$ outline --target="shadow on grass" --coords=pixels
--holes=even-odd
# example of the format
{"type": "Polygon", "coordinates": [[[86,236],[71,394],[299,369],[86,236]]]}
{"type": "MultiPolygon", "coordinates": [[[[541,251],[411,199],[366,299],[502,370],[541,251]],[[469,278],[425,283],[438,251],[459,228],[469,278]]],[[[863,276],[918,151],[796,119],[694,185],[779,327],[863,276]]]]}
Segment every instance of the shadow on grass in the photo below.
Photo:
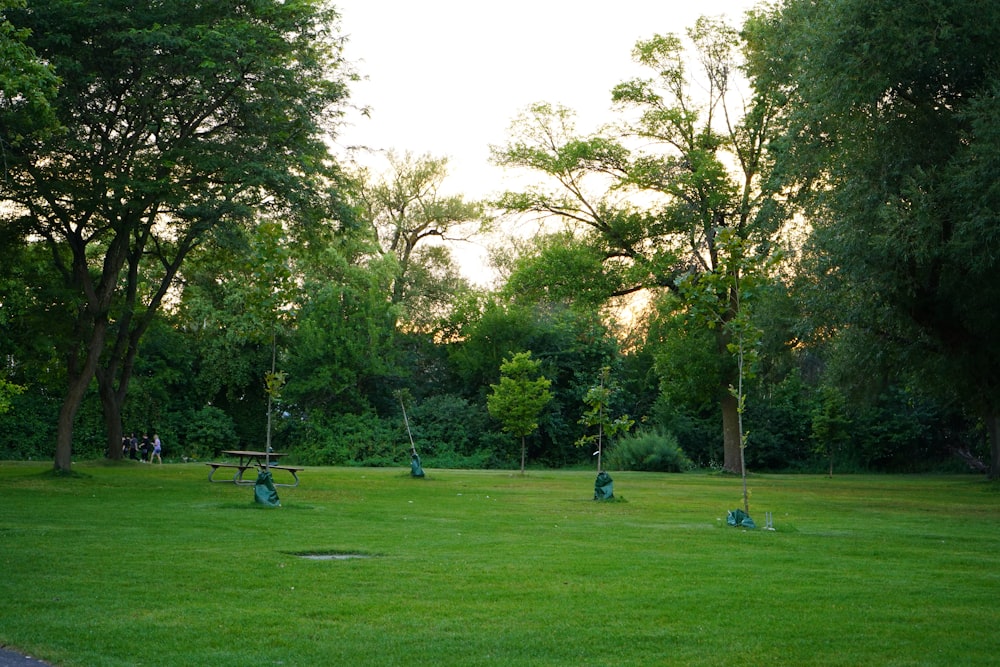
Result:
{"type": "Polygon", "coordinates": [[[317,549],[313,550],[289,551],[279,552],[284,554],[301,558],[308,560],[325,561],[338,561],[356,559],[360,559],[379,558],[385,556],[382,554],[365,552],[354,550],[330,549],[317,549]]]}
{"type": "Polygon", "coordinates": [[[280,511],[287,510],[291,511],[306,510],[313,510],[317,508],[308,505],[290,504],[283,504],[277,507],[273,507],[249,501],[250,502],[229,502],[213,505],[219,509],[234,510],[271,511],[280,511]]]}
{"type": "Polygon", "coordinates": [[[91,475],[72,470],[68,471],[53,468],[43,471],[37,475],[38,478],[58,481],[67,480],[87,480],[92,479],[91,475]]]}

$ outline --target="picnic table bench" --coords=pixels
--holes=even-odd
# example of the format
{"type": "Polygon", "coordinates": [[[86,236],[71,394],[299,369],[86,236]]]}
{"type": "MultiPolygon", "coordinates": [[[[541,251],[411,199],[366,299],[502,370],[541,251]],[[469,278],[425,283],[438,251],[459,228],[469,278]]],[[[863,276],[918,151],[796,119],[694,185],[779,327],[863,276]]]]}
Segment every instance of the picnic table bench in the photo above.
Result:
{"type": "Polygon", "coordinates": [[[296,487],[301,482],[297,474],[305,469],[303,467],[269,464],[270,460],[276,460],[285,454],[281,453],[242,450],[222,451],[223,454],[237,457],[239,462],[205,462],[211,469],[208,478],[210,482],[231,482],[238,485],[255,485],[255,480],[243,479],[245,471],[252,468],[260,469],[288,471],[292,476],[294,483],[275,483],[276,486],[296,487]],[[213,479],[219,469],[230,469],[235,471],[232,479],[213,479]]]}
{"type": "Polygon", "coordinates": [[[244,473],[247,469],[257,467],[256,464],[240,464],[228,462],[206,462],[206,464],[212,468],[208,478],[210,482],[232,482],[238,484],[253,484],[254,482],[242,479],[244,473]],[[235,469],[236,471],[232,479],[223,479],[215,480],[214,475],[220,468],[235,469]]]}
{"type": "Polygon", "coordinates": [[[280,470],[289,472],[292,476],[295,482],[291,484],[281,483],[275,483],[275,486],[280,486],[293,487],[298,486],[300,481],[297,473],[303,471],[304,467],[277,465],[268,466],[270,470],[280,470]]]}

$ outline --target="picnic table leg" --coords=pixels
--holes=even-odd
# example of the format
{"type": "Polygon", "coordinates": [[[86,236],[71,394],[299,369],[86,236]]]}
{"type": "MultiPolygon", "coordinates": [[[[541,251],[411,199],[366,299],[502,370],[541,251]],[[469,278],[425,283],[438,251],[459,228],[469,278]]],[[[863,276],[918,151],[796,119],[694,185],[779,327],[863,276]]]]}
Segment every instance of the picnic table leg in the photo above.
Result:
{"type": "Polygon", "coordinates": [[[291,487],[297,487],[300,481],[296,471],[293,469],[289,469],[288,472],[290,472],[294,479],[294,484],[275,484],[276,486],[291,487]]]}

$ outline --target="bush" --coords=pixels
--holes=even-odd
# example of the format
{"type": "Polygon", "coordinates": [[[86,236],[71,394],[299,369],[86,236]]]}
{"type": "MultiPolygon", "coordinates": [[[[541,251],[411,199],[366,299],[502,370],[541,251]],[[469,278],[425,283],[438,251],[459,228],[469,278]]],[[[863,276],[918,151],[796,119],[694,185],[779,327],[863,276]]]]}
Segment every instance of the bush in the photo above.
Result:
{"type": "Polygon", "coordinates": [[[286,448],[293,457],[289,461],[306,465],[356,465],[380,467],[406,465],[409,460],[409,445],[403,424],[381,419],[371,410],[360,414],[346,413],[331,416],[319,414],[312,415],[282,429],[282,437],[296,443],[294,447],[286,448]]]}
{"type": "Polygon", "coordinates": [[[234,421],[229,415],[219,408],[212,406],[205,406],[193,414],[187,428],[184,450],[189,457],[197,459],[206,458],[217,456],[220,451],[234,448],[237,439],[234,421]]]}
{"type": "Polygon", "coordinates": [[[621,437],[607,456],[607,467],[619,470],[625,470],[655,472],[683,472],[691,469],[695,466],[678,444],[677,438],[671,433],[659,430],[642,430],[633,434],[621,437]]]}
{"type": "Polygon", "coordinates": [[[29,391],[12,397],[10,410],[0,416],[0,459],[9,460],[26,460],[49,459],[53,458],[56,439],[56,428],[60,406],[58,398],[33,391],[29,391]]]}

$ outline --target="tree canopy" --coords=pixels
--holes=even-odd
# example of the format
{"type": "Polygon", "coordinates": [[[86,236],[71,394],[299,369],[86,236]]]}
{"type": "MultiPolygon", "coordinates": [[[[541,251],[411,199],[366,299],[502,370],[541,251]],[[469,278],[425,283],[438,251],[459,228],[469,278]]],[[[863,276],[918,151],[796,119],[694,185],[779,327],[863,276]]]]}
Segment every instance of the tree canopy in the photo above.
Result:
{"type": "Polygon", "coordinates": [[[983,416],[993,437],[993,474],[1000,470],[1000,343],[997,339],[1000,259],[998,161],[1000,72],[993,47],[1000,39],[1000,8],[995,3],[932,1],[919,10],[883,0],[843,0],[821,4],[792,0],[757,15],[748,25],[756,87],[781,92],[781,136],[773,145],[785,183],[794,190],[813,228],[803,269],[815,275],[817,291],[828,295],[822,320],[855,344],[855,353],[872,365],[912,374],[924,385],[960,399],[983,416]]]}
{"type": "MultiPolygon", "coordinates": [[[[55,466],[69,470],[73,418],[92,377],[98,376],[111,447],[120,435],[120,404],[126,394],[139,340],[178,277],[185,256],[221,227],[261,216],[320,220],[332,212],[324,201],[335,176],[324,139],[347,95],[348,73],[341,58],[336,13],[316,0],[294,0],[279,3],[257,0],[202,4],[105,1],[83,3],[40,0],[28,7],[8,9],[5,17],[39,58],[49,64],[62,83],[50,105],[63,130],[5,147],[4,225],[18,228],[26,239],[40,239],[49,246],[55,267],[76,294],[76,302],[61,315],[72,319],[73,336],[63,342],[69,382],[60,420],[55,466]]],[[[0,107],[2,127],[24,124],[19,105],[0,107]]]]}
{"type": "Polygon", "coordinates": [[[458,273],[447,242],[465,242],[480,231],[485,219],[481,203],[465,201],[464,196],[444,194],[441,190],[447,175],[447,159],[429,156],[398,155],[391,150],[387,156],[389,168],[385,175],[377,175],[370,168],[361,169],[356,176],[355,198],[364,218],[371,224],[383,254],[396,261],[396,273],[392,282],[391,302],[399,308],[402,322],[421,331],[432,328],[435,316],[443,316],[455,294],[465,288],[465,281],[458,273]]]}

